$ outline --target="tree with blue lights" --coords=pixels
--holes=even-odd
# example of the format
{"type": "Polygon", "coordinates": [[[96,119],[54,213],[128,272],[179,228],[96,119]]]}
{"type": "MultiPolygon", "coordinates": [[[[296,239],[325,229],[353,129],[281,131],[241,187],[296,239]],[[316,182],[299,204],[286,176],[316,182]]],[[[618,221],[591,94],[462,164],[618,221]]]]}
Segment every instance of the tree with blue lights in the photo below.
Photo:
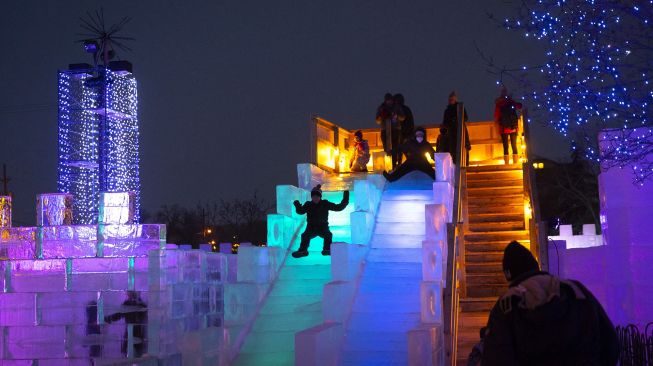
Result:
{"type": "Polygon", "coordinates": [[[653,1],[579,0],[516,0],[514,16],[499,21],[504,28],[521,33],[527,38],[542,43],[544,47],[541,59],[537,66],[524,66],[512,69],[491,64],[501,76],[501,82],[506,82],[508,76],[515,77],[525,100],[534,112],[531,116],[548,124],[564,135],[573,139],[575,147],[583,150],[589,158],[600,163],[605,168],[630,166],[635,174],[635,181],[640,184],[653,176],[653,71],[653,1]],[[613,128],[612,133],[602,135],[597,142],[596,131],[613,128]],[[604,147],[599,151],[597,143],[604,147]]]}

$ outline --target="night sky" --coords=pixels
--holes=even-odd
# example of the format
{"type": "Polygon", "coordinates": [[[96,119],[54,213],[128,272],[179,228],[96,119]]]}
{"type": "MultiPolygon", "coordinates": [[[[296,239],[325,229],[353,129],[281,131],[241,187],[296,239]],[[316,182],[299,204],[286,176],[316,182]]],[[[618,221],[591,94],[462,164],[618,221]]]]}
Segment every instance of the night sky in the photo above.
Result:
{"type": "MultiPolygon", "coordinates": [[[[504,13],[505,0],[325,1],[54,1],[20,0],[0,4],[0,163],[6,162],[11,179],[10,188],[14,193],[14,225],[34,225],[35,194],[56,191],[57,169],[57,70],[66,68],[69,63],[92,62],[75,41],[81,31],[79,17],[102,6],[108,25],[127,15],[133,18],[123,34],[135,38],[131,53],[119,52],[119,57],[132,61],[139,84],[139,101],[142,207],[151,213],[163,204],[193,205],[201,201],[252,195],[255,190],[271,201],[276,184],[296,184],[296,163],[309,161],[309,115],[316,113],[349,129],[374,127],[374,113],[385,92],[403,93],[416,118],[416,125],[440,122],[448,93],[455,88],[473,120],[491,120],[496,94],[496,77],[487,73],[485,64],[478,56],[475,43],[504,64],[535,63],[538,46],[526,42],[521,36],[503,31],[486,17],[486,11],[504,13]]],[[[555,158],[569,155],[560,137],[547,128],[536,126],[532,129],[535,154],[555,158]]]]}

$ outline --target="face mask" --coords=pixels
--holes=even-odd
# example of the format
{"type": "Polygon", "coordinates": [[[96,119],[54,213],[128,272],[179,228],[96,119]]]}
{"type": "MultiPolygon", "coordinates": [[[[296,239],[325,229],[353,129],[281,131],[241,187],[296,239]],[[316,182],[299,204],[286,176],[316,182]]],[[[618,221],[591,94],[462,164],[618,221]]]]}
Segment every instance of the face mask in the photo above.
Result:
{"type": "Polygon", "coordinates": [[[419,136],[417,137],[416,138],[417,142],[421,143],[422,142],[424,138],[420,136],[419,136]]]}

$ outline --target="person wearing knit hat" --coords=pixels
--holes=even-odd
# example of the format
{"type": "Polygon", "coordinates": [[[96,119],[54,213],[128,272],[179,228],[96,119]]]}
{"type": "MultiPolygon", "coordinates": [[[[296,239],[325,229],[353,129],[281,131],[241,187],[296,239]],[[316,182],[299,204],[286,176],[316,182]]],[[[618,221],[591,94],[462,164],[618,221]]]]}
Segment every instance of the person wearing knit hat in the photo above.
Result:
{"type": "Polygon", "coordinates": [[[601,305],[590,291],[578,281],[561,279],[539,269],[538,263],[529,250],[516,241],[512,241],[505,249],[502,265],[505,276],[510,283],[507,292],[499,298],[490,313],[486,329],[482,338],[482,366],[509,365],[616,365],[619,354],[619,344],[613,325],[601,305]]]}
{"type": "Polygon", "coordinates": [[[307,257],[310,240],[318,236],[324,239],[322,254],[326,256],[330,255],[330,247],[332,240],[332,234],[329,228],[328,217],[329,211],[341,211],[345,209],[349,202],[349,191],[345,190],[341,201],[338,205],[322,198],[322,194],[321,185],[318,185],[311,190],[311,200],[306,202],[302,205],[297,199],[293,202],[296,212],[301,215],[307,214],[307,226],[301,237],[301,241],[298,250],[292,253],[293,258],[307,257]]]}
{"type": "Polygon", "coordinates": [[[435,171],[433,167],[426,157],[428,155],[434,160],[435,151],[426,138],[426,132],[424,128],[418,126],[415,130],[414,137],[402,145],[402,151],[406,158],[406,160],[402,163],[393,171],[389,173],[385,171],[383,173],[384,177],[390,182],[394,182],[410,172],[415,170],[423,172],[428,175],[431,179],[435,179],[435,171]]]}

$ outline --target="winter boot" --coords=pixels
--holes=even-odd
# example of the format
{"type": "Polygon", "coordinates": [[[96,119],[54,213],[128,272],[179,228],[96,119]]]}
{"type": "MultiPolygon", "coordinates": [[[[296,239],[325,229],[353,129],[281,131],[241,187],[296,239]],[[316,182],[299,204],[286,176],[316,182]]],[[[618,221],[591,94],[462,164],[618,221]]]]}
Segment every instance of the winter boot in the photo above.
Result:
{"type": "Polygon", "coordinates": [[[521,161],[519,161],[519,156],[516,154],[511,155],[513,156],[513,164],[517,164],[521,161]]]}
{"type": "Polygon", "coordinates": [[[322,255],[325,256],[329,256],[331,255],[330,250],[330,248],[324,248],[321,252],[322,255]]]}
{"type": "Polygon", "coordinates": [[[290,255],[295,258],[299,258],[303,257],[308,256],[308,251],[306,250],[297,250],[290,255]]]}
{"type": "Polygon", "coordinates": [[[509,155],[504,155],[504,159],[505,165],[509,165],[510,164],[509,155]]]}

